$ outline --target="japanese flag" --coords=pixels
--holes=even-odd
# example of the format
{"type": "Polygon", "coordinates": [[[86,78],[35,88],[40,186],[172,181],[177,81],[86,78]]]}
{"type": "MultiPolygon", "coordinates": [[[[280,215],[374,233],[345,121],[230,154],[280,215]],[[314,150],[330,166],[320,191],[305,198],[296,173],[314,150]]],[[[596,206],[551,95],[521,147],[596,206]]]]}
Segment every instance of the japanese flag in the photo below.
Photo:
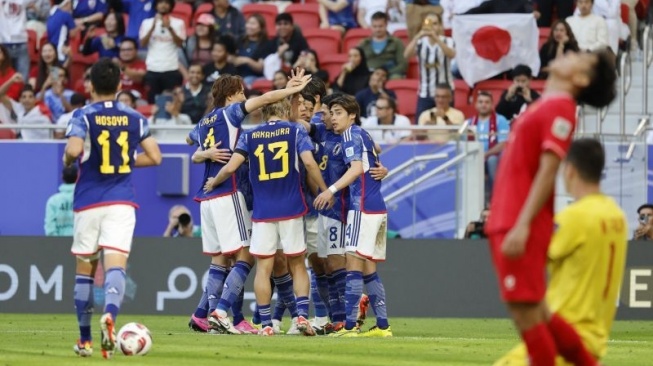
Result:
{"type": "Polygon", "coordinates": [[[520,64],[528,65],[532,70],[534,77],[539,73],[540,63],[538,46],[539,32],[533,14],[481,14],[479,15],[456,15],[453,19],[453,36],[456,46],[456,61],[464,80],[471,86],[480,81],[485,80],[502,72],[507,71],[520,64]]]}

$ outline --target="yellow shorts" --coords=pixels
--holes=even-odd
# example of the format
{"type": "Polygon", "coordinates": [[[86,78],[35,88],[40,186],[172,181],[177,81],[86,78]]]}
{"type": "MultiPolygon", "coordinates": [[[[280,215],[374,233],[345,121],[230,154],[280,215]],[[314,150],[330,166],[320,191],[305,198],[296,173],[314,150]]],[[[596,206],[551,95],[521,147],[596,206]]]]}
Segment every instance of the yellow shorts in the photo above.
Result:
{"type": "MultiPolygon", "coordinates": [[[[501,358],[494,363],[493,366],[529,366],[529,364],[525,344],[520,343],[501,358]]],[[[556,366],[573,366],[566,362],[562,357],[558,356],[556,359],[556,366]]]]}

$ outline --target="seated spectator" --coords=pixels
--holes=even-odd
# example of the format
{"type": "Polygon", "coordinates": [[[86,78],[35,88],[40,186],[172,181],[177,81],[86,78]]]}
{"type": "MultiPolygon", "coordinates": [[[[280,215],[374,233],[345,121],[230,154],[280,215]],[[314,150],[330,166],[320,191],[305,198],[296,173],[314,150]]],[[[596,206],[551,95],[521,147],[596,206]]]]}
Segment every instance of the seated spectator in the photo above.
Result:
{"type": "Polygon", "coordinates": [[[332,86],[335,91],[339,91],[351,95],[356,95],[356,93],[365,88],[369,81],[370,73],[365,54],[360,47],[349,49],[349,61],[342,65],[342,70],[336,81],[332,86]]]}
{"type": "Polygon", "coordinates": [[[633,235],[633,240],[653,240],[653,204],[645,204],[641,206],[637,209],[638,216],[638,226],[633,235]]]}
{"type": "MultiPolygon", "coordinates": [[[[181,113],[181,107],[184,101],[184,90],[180,87],[176,87],[172,93],[172,98],[164,102],[162,109],[158,105],[154,107],[155,111],[153,116],[151,118],[151,124],[159,126],[184,125],[191,125],[193,120],[186,114],[181,113]]],[[[173,130],[157,130],[152,133],[157,139],[166,140],[183,141],[189,131],[173,130]]],[[[164,93],[158,97],[165,97],[167,93],[164,93]]]]}
{"type": "Polygon", "coordinates": [[[74,166],[64,168],[62,174],[63,183],[59,187],[59,192],[49,197],[46,203],[44,226],[46,236],[73,236],[74,217],[73,208],[73,198],[75,186],[78,176],[78,167],[74,166]]]}
{"type": "Polygon", "coordinates": [[[382,95],[388,96],[395,100],[396,100],[396,95],[394,91],[385,89],[385,84],[388,77],[388,71],[384,68],[376,68],[369,78],[368,87],[355,94],[356,100],[360,108],[361,117],[364,118],[376,116],[376,100],[382,95]]]}
{"type": "Polygon", "coordinates": [[[73,8],[73,4],[72,0],[55,0],[54,5],[51,9],[50,15],[47,19],[46,25],[47,37],[49,42],[56,46],[60,62],[65,62],[69,52],[67,51],[70,37],[74,36],[78,29],[72,14],[73,8]]]}
{"type": "MultiPolygon", "coordinates": [[[[9,52],[6,47],[0,44],[0,86],[9,81],[17,72],[12,66],[11,57],[10,59],[9,52]]],[[[23,87],[22,81],[21,83],[11,83],[8,90],[6,91],[6,95],[10,98],[17,101],[19,99],[21,91],[23,87]]]]}
{"type": "Polygon", "coordinates": [[[511,75],[513,80],[513,84],[508,89],[502,93],[501,98],[496,107],[496,112],[511,120],[515,118],[525,110],[528,105],[537,100],[540,96],[540,94],[530,88],[530,83],[532,79],[532,70],[527,65],[518,65],[512,70],[511,75]]]}
{"type": "MultiPolygon", "coordinates": [[[[619,39],[627,39],[630,33],[627,26],[622,23],[621,16],[621,0],[592,0],[592,13],[601,17],[604,18],[606,24],[608,37],[608,45],[614,53],[619,52],[619,39]]],[[[577,8],[573,15],[579,15],[581,9],[577,8]]]]}
{"type": "Polygon", "coordinates": [[[169,212],[169,222],[167,227],[163,234],[163,237],[201,237],[201,230],[200,226],[194,225],[190,211],[186,206],[180,205],[174,205],[169,212]]]}
{"type": "Polygon", "coordinates": [[[357,21],[360,28],[371,29],[372,15],[378,12],[386,13],[389,19],[387,28],[389,33],[392,34],[397,30],[406,29],[405,4],[403,1],[397,0],[368,0],[364,1],[359,1],[356,14],[357,16],[357,21]]]}
{"type": "Polygon", "coordinates": [[[97,29],[95,26],[91,26],[88,30],[82,51],[83,55],[90,55],[98,52],[99,57],[107,57],[113,59],[118,59],[120,52],[120,46],[125,37],[125,28],[124,19],[121,13],[108,13],[104,20],[104,27],[106,34],[99,36],[95,36],[97,29]]]}
{"type": "Polygon", "coordinates": [[[578,15],[571,16],[566,19],[578,43],[580,50],[587,51],[592,51],[604,48],[609,47],[609,41],[607,24],[604,18],[598,15],[592,13],[593,0],[578,0],[576,7],[578,11],[578,15]]]}
{"type": "Polygon", "coordinates": [[[170,90],[177,86],[181,85],[183,81],[181,72],[179,70],[178,51],[186,37],[186,27],[184,21],[169,15],[175,4],[175,0],[156,0],[155,5],[157,13],[153,18],[147,19],[142,23],[139,34],[141,45],[147,49],[145,82],[149,86],[148,103],[153,104],[156,96],[166,90],[170,90]]]}
{"type": "MultiPolygon", "coordinates": [[[[26,85],[21,92],[20,98],[18,103],[8,98],[0,91],[0,99],[8,111],[16,117],[15,123],[30,125],[52,124],[50,112],[45,104],[37,104],[37,100],[34,91],[30,85],[26,85]]],[[[29,141],[42,140],[48,140],[51,135],[49,129],[23,129],[20,134],[23,140],[29,141]]],[[[16,82],[22,82],[22,76],[15,74],[12,80],[16,82]]]]}
{"type": "Polygon", "coordinates": [[[35,0],[28,3],[26,9],[26,16],[27,20],[26,29],[35,31],[37,35],[37,39],[41,39],[46,32],[46,22],[50,15],[52,4],[50,0],[35,0]]]}
{"type": "Polygon", "coordinates": [[[356,20],[354,16],[354,0],[318,0],[321,25],[320,23],[320,28],[329,28],[338,30],[344,34],[349,29],[357,27],[356,20]]]}
{"type": "Polygon", "coordinates": [[[452,73],[451,62],[456,54],[453,39],[444,36],[444,30],[442,26],[441,17],[435,13],[427,13],[422,23],[422,28],[419,33],[415,36],[407,46],[403,54],[407,58],[417,55],[419,67],[419,80],[418,100],[416,108],[416,116],[420,116],[423,111],[434,107],[434,98],[436,85],[441,83],[448,84],[453,90],[454,86],[454,81],[452,73]]]}
{"type": "Polygon", "coordinates": [[[183,101],[181,107],[181,113],[189,116],[193,124],[197,124],[204,115],[207,109],[207,102],[210,95],[210,88],[204,85],[203,86],[204,76],[202,66],[199,64],[192,64],[189,68],[189,76],[188,81],[183,88],[183,101]]]}
{"type": "Polygon", "coordinates": [[[473,8],[478,6],[486,0],[441,0],[440,3],[443,9],[442,16],[442,24],[444,29],[451,29],[454,16],[458,14],[463,14],[473,8]]]}
{"type": "Polygon", "coordinates": [[[282,13],[277,15],[275,21],[277,33],[274,43],[277,54],[281,59],[284,65],[289,67],[295,63],[299,57],[302,51],[309,49],[308,43],[302,34],[300,29],[294,27],[293,19],[291,15],[287,13],[282,13]]]}
{"type": "Polygon", "coordinates": [[[485,0],[477,6],[463,13],[467,15],[474,14],[496,14],[511,13],[509,14],[518,13],[533,13],[534,9],[530,0],[485,0]]]}
{"type": "Polygon", "coordinates": [[[285,89],[288,81],[288,76],[283,70],[279,70],[274,74],[273,83],[273,89],[275,90],[285,89]]]}
{"type": "Polygon", "coordinates": [[[469,223],[466,229],[464,237],[466,239],[482,239],[487,237],[484,231],[484,226],[488,219],[490,214],[489,208],[485,208],[480,215],[479,221],[473,221],[469,223]]]}
{"type": "Polygon", "coordinates": [[[70,111],[61,115],[56,121],[56,125],[62,129],[54,130],[53,138],[57,139],[61,139],[65,138],[65,131],[72,116],[76,109],[83,107],[86,103],[86,98],[81,94],[77,93],[73,93],[71,97],[69,103],[71,107],[70,111]]]}
{"type": "Polygon", "coordinates": [[[134,90],[143,96],[147,96],[144,83],[143,82],[147,71],[145,62],[138,58],[138,54],[137,41],[131,38],[124,38],[119,47],[119,52],[118,63],[121,69],[121,84],[123,90],[134,90]]]}
{"type": "Polygon", "coordinates": [[[553,60],[563,56],[567,51],[578,52],[579,50],[578,44],[570,27],[564,20],[557,20],[554,24],[547,40],[542,46],[539,53],[540,56],[541,66],[539,77],[541,79],[546,79],[548,76],[549,63],[553,60]]]}
{"type": "Polygon", "coordinates": [[[109,1],[98,0],[94,1],[89,0],[87,1],[73,1],[73,16],[77,25],[82,29],[89,27],[91,25],[99,26],[108,10],[109,1]]]}
{"type": "MultiPolygon", "coordinates": [[[[446,126],[461,125],[465,118],[463,113],[459,110],[451,108],[451,102],[453,98],[452,90],[448,84],[437,84],[435,94],[435,107],[421,113],[418,120],[418,125],[433,125],[446,126]]],[[[417,137],[420,138],[425,135],[429,141],[443,144],[449,142],[454,135],[456,131],[440,131],[430,130],[425,133],[420,131],[417,137]]]]}
{"type": "Polygon", "coordinates": [[[510,132],[510,122],[503,116],[496,113],[493,109],[493,99],[492,94],[484,91],[478,92],[475,106],[477,114],[469,119],[469,125],[476,133],[477,140],[482,144],[485,154],[485,171],[487,178],[487,187],[486,192],[492,192],[493,183],[495,178],[501,152],[510,132]]]}
{"type": "Polygon", "coordinates": [[[304,69],[307,74],[311,74],[313,78],[318,78],[327,83],[329,82],[329,76],[327,71],[320,68],[318,56],[315,50],[310,49],[300,52],[300,56],[297,61],[293,66],[293,69],[299,67],[304,69]]]}
{"type": "Polygon", "coordinates": [[[58,77],[54,78],[52,86],[45,91],[43,99],[45,104],[51,112],[53,121],[57,121],[63,114],[69,112],[73,109],[70,103],[70,99],[74,93],[72,90],[65,88],[69,81],[67,69],[61,69],[61,72],[58,77]]]}
{"type": "Polygon", "coordinates": [[[535,5],[539,14],[537,21],[538,27],[550,27],[554,18],[553,11],[555,9],[557,14],[556,14],[555,18],[560,19],[565,19],[573,14],[574,2],[567,0],[534,0],[535,5]]]}
{"type": "MultiPolygon", "coordinates": [[[[67,62],[63,64],[59,62],[55,45],[47,43],[41,46],[39,64],[31,69],[28,82],[32,87],[35,92],[39,94],[43,91],[49,88],[62,69],[67,67],[67,62]],[[53,70],[55,75],[50,75],[53,70]]],[[[39,98],[42,99],[42,94],[39,98]]]]}
{"type": "Polygon", "coordinates": [[[215,29],[213,26],[213,17],[209,14],[203,14],[198,17],[195,29],[195,34],[189,37],[186,41],[184,49],[184,55],[183,62],[185,66],[198,63],[203,65],[211,62],[211,55],[213,43],[215,39],[215,29]]]}
{"type": "Polygon", "coordinates": [[[123,90],[118,93],[118,94],[116,99],[120,102],[128,106],[133,109],[137,109],[137,102],[138,98],[129,90],[123,90]]]}
{"type": "MultiPolygon", "coordinates": [[[[376,116],[369,117],[362,120],[362,128],[385,126],[408,127],[412,125],[410,120],[405,116],[396,113],[397,109],[396,103],[394,99],[386,95],[380,95],[376,101],[375,109],[376,111],[376,116]]],[[[410,138],[411,134],[411,130],[367,130],[370,134],[375,142],[391,144],[395,144],[404,139],[410,138]]]]}
{"type": "Polygon", "coordinates": [[[216,41],[213,45],[211,55],[213,61],[203,66],[203,74],[205,77],[205,81],[204,81],[208,88],[212,87],[214,81],[218,79],[220,75],[227,74],[237,75],[237,71],[236,67],[228,61],[229,55],[227,51],[227,45],[222,41],[216,41]]]}
{"type": "Polygon", "coordinates": [[[259,14],[252,14],[247,20],[245,27],[245,34],[240,40],[236,56],[234,57],[233,64],[236,65],[238,74],[242,77],[246,85],[249,86],[257,79],[263,78],[264,60],[267,56],[275,52],[274,44],[268,38],[265,18],[259,14]]]}
{"type": "Polygon", "coordinates": [[[214,7],[213,10],[214,23],[216,34],[220,36],[230,36],[233,40],[237,40],[241,38],[245,35],[245,19],[242,13],[236,8],[230,5],[228,0],[213,0],[214,7]]]}
{"type": "Polygon", "coordinates": [[[388,17],[385,13],[377,12],[372,17],[372,36],[363,40],[359,46],[365,54],[367,61],[367,65],[371,71],[379,67],[384,67],[389,71],[390,79],[404,78],[408,66],[408,62],[404,55],[404,47],[401,40],[388,34],[387,28],[388,22],[388,17]]]}
{"type": "Polygon", "coordinates": [[[126,37],[131,38],[135,40],[139,40],[139,33],[141,24],[147,19],[154,17],[156,13],[156,10],[154,4],[154,0],[122,0],[123,12],[127,13],[129,16],[127,27],[125,34],[126,37]]]}

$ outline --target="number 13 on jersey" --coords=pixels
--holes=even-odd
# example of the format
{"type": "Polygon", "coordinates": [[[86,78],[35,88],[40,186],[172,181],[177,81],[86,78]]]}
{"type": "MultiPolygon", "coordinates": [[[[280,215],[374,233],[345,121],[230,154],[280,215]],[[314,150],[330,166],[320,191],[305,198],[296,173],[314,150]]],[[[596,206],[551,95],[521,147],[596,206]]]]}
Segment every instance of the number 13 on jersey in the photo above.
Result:
{"type": "Polygon", "coordinates": [[[258,158],[259,164],[259,181],[264,181],[283,178],[289,174],[289,157],[288,150],[289,146],[287,141],[281,141],[268,144],[266,149],[264,144],[259,144],[253,154],[258,158]],[[274,154],[272,158],[274,160],[281,160],[281,170],[276,172],[267,173],[265,155],[266,157],[266,150],[270,152],[274,154]]]}

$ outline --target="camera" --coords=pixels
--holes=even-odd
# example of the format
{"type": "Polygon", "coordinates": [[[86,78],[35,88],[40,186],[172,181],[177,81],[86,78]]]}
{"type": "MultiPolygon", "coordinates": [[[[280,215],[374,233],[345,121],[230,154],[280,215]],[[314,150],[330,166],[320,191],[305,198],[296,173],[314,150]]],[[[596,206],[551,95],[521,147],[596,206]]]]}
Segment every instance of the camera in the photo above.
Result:
{"type": "Polygon", "coordinates": [[[520,86],[516,88],[515,91],[516,94],[521,94],[523,92],[523,88],[520,86]]]}
{"type": "Polygon", "coordinates": [[[488,238],[485,234],[484,229],[485,222],[481,221],[475,221],[474,223],[473,221],[474,228],[472,231],[468,232],[468,234],[467,238],[472,239],[479,239],[488,238]]]}
{"type": "Polygon", "coordinates": [[[182,227],[189,225],[191,221],[191,217],[189,214],[185,213],[179,215],[178,220],[179,224],[177,228],[182,227]]]}

